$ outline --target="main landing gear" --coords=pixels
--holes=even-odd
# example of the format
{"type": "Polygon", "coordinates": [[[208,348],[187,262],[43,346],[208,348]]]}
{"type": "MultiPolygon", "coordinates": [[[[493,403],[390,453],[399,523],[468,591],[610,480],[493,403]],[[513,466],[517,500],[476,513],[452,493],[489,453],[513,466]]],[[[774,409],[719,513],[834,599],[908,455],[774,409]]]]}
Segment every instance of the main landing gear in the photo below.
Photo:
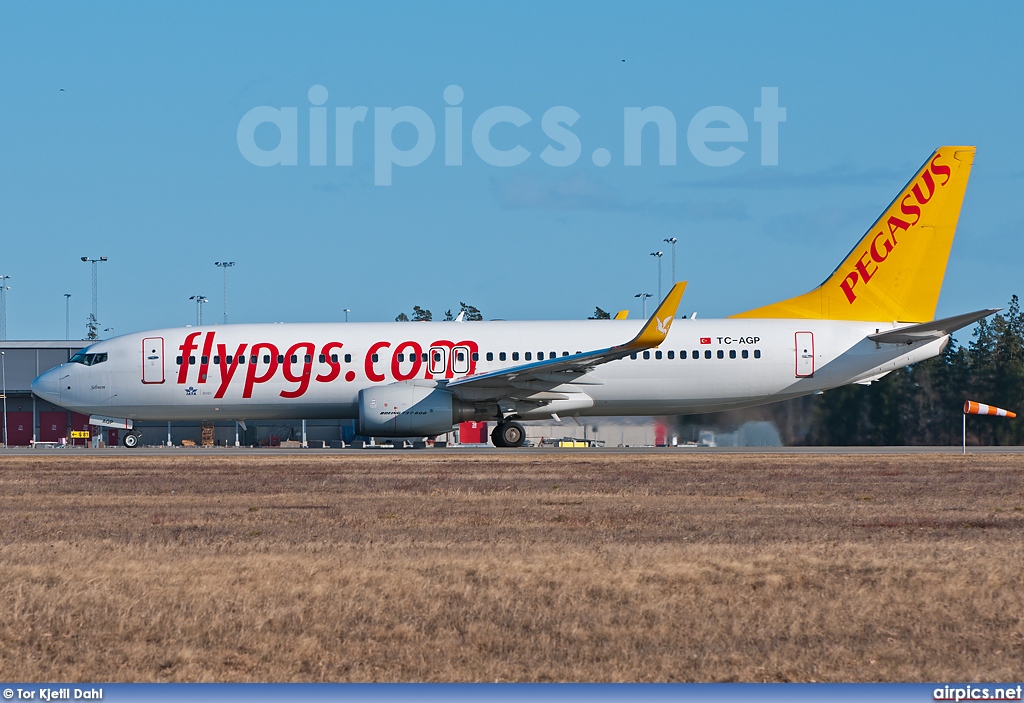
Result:
{"type": "Polygon", "coordinates": [[[516,422],[499,422],[490,436],[495,447],[510,448],[522,447],[526,438],[525,431],[522,425],[516,422]]]}
{"type": "Polygon", "coordinates": [[[140,435],[135,433],[128,433],[123,436],[122,443],[124,447],[129,448],[135,448],[139,445],[140,441],[140,435]]]}

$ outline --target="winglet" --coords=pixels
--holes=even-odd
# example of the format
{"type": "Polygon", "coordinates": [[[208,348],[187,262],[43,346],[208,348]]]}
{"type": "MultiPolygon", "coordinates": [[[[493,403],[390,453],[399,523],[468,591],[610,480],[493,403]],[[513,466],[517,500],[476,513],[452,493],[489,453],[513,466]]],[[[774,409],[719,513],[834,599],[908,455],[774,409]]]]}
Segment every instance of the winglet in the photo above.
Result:
{"type": "Polygon", "coordinates": [[[663,342],[668,333],[686,287],[687,281],[676,283],[635,338],[625,345],[625,349],[647,349],[657,346],[663,342]]]}
{"type": "Polygon", "coordinates": [[[613,319],[618,320],[624,320],[628,318],[628,313],[629,313],[628,309],[624,310],[620,310],[614,315],[613,319]]]}

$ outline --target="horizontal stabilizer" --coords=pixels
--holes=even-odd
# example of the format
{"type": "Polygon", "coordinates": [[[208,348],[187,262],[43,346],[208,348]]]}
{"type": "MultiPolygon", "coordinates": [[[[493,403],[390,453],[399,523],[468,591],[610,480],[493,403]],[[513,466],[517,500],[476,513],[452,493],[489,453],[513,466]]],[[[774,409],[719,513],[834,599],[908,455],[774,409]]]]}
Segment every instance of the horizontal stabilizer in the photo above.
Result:
{"type": "Polygon", "coordinates": [[[869,340],[879,343],[896,344],[909,344],[920,341],[928,341],[941,338],[997,312],[1001,309],[997,308],[978,311],[915,325],[908,326],[867,336],[869,340]]]}

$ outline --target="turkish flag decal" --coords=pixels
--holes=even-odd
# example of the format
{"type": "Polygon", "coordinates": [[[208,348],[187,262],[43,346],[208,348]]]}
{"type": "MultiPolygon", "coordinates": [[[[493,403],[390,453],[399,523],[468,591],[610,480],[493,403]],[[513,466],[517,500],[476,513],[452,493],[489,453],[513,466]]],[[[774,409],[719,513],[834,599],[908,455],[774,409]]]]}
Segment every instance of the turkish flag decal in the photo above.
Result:
{"type": "Polygon", "coordinates": [[[711,344],[711,338],[709,337],[701,337],[700,340],[700,344],[704,345],[708,345],[711,344]]]}

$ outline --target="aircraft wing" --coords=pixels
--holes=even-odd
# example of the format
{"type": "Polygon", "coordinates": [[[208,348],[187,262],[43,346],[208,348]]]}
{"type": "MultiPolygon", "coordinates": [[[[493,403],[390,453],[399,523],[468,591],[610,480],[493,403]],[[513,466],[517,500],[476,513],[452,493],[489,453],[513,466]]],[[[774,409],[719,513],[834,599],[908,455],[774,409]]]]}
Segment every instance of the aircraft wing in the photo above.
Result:
{"type": "Polygon", "coordinates": [[[910,344],[920,341],[929,341],[941,338],[999,311],[998,308],[978,311],[924,323],[912,325],[876,334],[868,335],[868,339],[877,343],[902,344],[910,344]]]}
{"type": "Polygon", "coordinates": [[[606,348],[511,367],[487,373],[468,376],[449,381],[446,387],[459,396],[470,389],[475,400],[484,395],[502,396],[526,387],[528,382],[538,382],[552,386],[570,382],[600,365],[661,344],[667,335],[686,287],[686,282],[676,283],[637,335],[626,343],[606,348]],[[487,394],[487,389],[494,390],[492,394],[487,394]]]}

